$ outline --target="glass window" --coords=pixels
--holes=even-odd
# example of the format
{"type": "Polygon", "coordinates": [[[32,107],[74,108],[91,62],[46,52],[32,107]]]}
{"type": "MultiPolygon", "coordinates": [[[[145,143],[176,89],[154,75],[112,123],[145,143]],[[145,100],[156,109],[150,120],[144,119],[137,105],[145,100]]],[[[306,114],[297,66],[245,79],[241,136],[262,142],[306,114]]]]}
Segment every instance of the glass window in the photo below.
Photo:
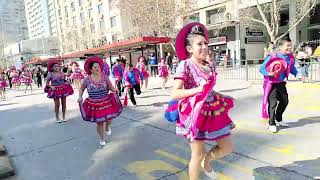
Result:
{"type": "Polygon", "coordinates": [[[65,8],[65,15],[68,16],[68,9],[66,5],[65,8]]]}
{"type": "Polygon", "coordinates": [[[96,44],[95,39],[92,39],[92,45],[93,47],[97,45],[96,44]]]}
{"type": "Polygon", "coordinates": [[[95,33],[95,26],[96,25],[92,24],[90,26],[91,33],[95,33]]]}
{"type": "Polygon", "coordinates": [[[81,23],[84,23],[85,19],[83,11],[81,14],[80,12],[80,19],[81,23]]]}
{"type": "Polygon", "coordinates": [[[90,19],[92,17],[92,13],[93,9],[92,8],[88,10],[88,15],[90,19]]]}
{"type": "Polygon", "coordinates": [[[76,17],[75,15],[72,19],[73,25],[76,25],[76,17]]]}
{"type": "Polygon", "coordinates": [[[99,14],[102,14],[103,12],[103,3],[102,3],[98,5],[98,10],[99,14]]]}
{"type": "Polygon", "coordinates": [[[100,30],[103,31],[105,30],[105,20],[101,20],[100,23],[100,30]]]}
{"type": "Polygon", "coordinates": [[[82,35],[85,36],[86,34],[86,28],[84,26],[81,30],[82,35]]]}
{"type": "Polygon", "coordinates": [[[110,18],[111,23],[111,27],[115,27],[116,25],[116,16],[114,16],[110,18]]]}
{"type": "Polygon", "coordinates": [[[117,36],[116,35],[112,35],[112,42],[117,42],[117,36]]]}
{"type": "Polygon", "coordinates": [[[71,2],[71,7],[72,11],[75,11],[75,7],[74,2],[71,2]]]}

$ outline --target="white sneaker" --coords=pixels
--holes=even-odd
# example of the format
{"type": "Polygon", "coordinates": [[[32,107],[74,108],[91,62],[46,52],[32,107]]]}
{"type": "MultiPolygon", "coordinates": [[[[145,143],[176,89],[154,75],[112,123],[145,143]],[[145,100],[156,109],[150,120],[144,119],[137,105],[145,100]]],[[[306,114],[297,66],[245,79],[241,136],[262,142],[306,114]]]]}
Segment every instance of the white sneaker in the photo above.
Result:
{"type": "Polygon", "coordinates": [[[217,178],[217,176],[213,169],[211,169],[211,172],[208,172],[204,167],[204,158],[201,162],[201,166],[206,176],[210,178],[212,180],[216,180],[217,178]]]}
{"type": "Polygon", "coordinates": [[[268,126],[270,127],[268,128],[271,132],[276,133],[277,133],[277,126],[273,125],[270,125],[272,126],[268,126]]]}
{"type": "Polygon", "coordinates": [[[111,127],[109,126],[106,131],[106,134],[110,136],[112,134],[111,127]]]}
{"type": "Polygon", "coordinates": [[[288,124],[284,122],[283,121],[279,122],[276,121],[276,125],[279,126],[286,127],[290,127],[289,124],[288,124]]]}
{"type": "Polygon", "coordinates": [[[106,144],[106,142],[104,141],[100,141],[100,145],[103,146],[107,145],[106,144]]]}

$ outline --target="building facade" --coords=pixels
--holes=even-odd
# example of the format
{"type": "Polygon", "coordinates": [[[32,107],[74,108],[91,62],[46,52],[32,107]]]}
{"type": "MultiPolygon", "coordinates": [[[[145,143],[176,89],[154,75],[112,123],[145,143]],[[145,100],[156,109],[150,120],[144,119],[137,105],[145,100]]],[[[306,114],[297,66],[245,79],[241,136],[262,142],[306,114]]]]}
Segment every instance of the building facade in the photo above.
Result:
{"type": "Polygon", "coordinates": [[[51,36],[49,20],[48,0],[25,0],[26,14],[26,16],[28,24],[29,35],[30,39],[41,38],[47,37],[51,36]]]}
{"type": "Polygon", "coordinates": [[[117,6],[117,0],[99,0],[95,1],[85,0],[55,0],[57,27],[60,44],[61,52],[65,54],[66,53],[78,51],[95,47],[99,46],[103,44],[110,44],[116,42],[125,38],[123,36],[125,28],[127,28],[126,22],[117,6]]]}
{"type": "Polygon", "coordinates": [[[1,0],[0,3],[0,31],[1,35],[0,39],[6,44],[8,44],[22,40],[27,39],[28,37],[28,32],[27,23],[25,17],[25,10],[24,1],[22,0],[1,0]]]}
{"type": "MultiPolygon", "coordinates": [[[[209,49],[214,50],[222,54],[227,54],[230,58],[238,60],[259,60],[263,59],[264,49],[271,40],[265,27],[261,25],[252,23],[255,26],[250,26],[242,23],[239,17],[240,11],[246,11],[247,8],[254,5],[254,1],[248,0],[199,0],[197,3],[198,10],[194,11],[194,16],[197,16],[199,21],[205,25],[209,31],[209,49]]],[[[314,14],[303,19],[302,22],[290,31],[289,36],[295,45],[311,40],[320,38],[319,31],[320,33],[320,13],[319,15],[320,6],[315,7],[314,14]]],[[[290,22],[296,18],[297,5],[295,1],[285,1],[285,0],[280,12],[281,20],[279,30],[279,35],[283,34],[291,27],[290,22]]],[[[262,3],[268,3],[272,0],[265,0],[258,2],[262,3]]]]}

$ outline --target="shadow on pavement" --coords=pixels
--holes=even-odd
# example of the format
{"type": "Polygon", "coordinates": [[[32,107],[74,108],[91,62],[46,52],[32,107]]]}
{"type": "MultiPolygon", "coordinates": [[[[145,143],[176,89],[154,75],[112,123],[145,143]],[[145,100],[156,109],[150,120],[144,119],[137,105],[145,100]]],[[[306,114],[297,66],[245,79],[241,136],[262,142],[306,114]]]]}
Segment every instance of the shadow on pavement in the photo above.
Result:
{"type": "Polygon", "coordinates": [[[307,125],[313,124],[320,123],[320,116],[316,116],[318,117],[309,117],[301,119],[297,120],[299,121],[294,122],[290,122],[286,123],[291,127],[283,127],[280,129],[288,129],[292,128],[301,127],[307,125]]]}
{"type": "Polygon", "coordinates": [[[287,165],[279,167],[268,166],[264,167],[255,168],[253,173],[255,178],[255,180],[267,180],[271,179],[284,180],[305,180],[320,179],[320,158],[317,158],[317,159],[301,161],[294,161],[294,163],[287,165]]]}
{"type": "Polygon", "coordinates": [[[218,91],[222,93],[225,92],[231,92],[238,91],[245,90],[251,87],[252,86],[247,86],[249,87],[240,88],[230,89],[218,91]]]}
{"type": "Polygon", "coordinates": [[[142,96],[141,97],[137,96],[137,98],[148,98],[157,97],[170,96],[169,94],[156,94],[158,95],[154,95],[142,96]]]}

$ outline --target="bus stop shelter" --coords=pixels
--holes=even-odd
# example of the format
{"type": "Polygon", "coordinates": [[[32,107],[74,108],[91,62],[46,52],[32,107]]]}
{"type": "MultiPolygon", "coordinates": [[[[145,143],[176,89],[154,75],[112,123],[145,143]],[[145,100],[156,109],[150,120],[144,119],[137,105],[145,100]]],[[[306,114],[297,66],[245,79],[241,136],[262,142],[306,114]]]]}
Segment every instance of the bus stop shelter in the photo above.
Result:
{"type": "Polygon", "coordinates": [[[86,56],[86,54],[95,55],[99,55],[103,54],[105,56],[109,56],[111,61],[112,54],[113,55],[119,55],[119,59],[121,55],[121,54],[128,53],[129,55],[129,59],[130,63],[132,63],[132,59],[131,54],[133,52],[141,51],[142,56],[143,54],[143,50],[147,49],[154,48],[156,55],[158,54],[156,45],[160,43],[166,43],[170,42],[171,38],[165,37],[139,37],[130,40],[117,42],[112,44],[106,44],[99,47],[89,49],[77,52],[75,52],[63,55],[61,58],[65,60],[73,58],[80,58],[86,56]]]}

